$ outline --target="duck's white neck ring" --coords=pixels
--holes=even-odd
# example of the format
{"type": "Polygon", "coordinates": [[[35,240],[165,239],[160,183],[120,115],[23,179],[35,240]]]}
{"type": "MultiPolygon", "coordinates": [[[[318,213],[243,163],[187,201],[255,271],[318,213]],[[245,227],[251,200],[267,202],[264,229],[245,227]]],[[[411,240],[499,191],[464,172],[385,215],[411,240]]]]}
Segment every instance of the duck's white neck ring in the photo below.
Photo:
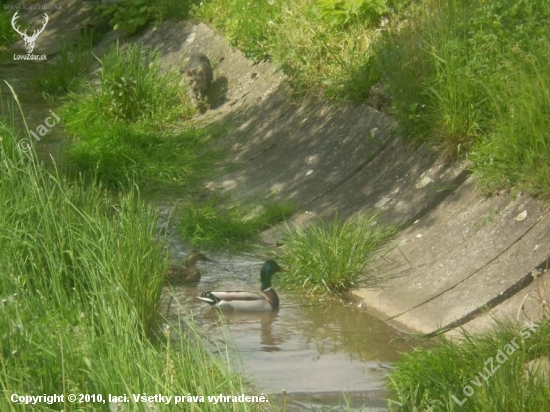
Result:
{"type": "Polygon", "coordinates": [[[265,292],[273,289],[271,288],[273,287],[270,287],[266,289],[263,289],[263,292],[265,292]]]}

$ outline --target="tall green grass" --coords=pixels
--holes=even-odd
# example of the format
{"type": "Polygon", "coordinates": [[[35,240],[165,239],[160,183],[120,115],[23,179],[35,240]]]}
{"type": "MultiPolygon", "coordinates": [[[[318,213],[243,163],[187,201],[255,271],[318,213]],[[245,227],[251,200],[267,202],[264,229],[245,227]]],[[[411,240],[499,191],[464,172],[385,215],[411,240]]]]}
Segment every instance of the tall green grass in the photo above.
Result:
{"type": "Polygon", "coordinates": [[[545,114],[548,110],[547,78],[548,74],[548,36],[550,32],[550,4],[541,0],[526,3],[509,0],[494,2],[461,1],[427,1],[408,9],[408,16],[401,16],[401,20],[389,29],[377,44],[376,60],[393,99],[393,113],[399,121],[403,132],[413,139],[431,142],[453,155],[461,155],[471,151],[472,168],[484,190],[491,192],[501,189],[515,187],[537,196],[549,198],[548,127],[545,114]]]}
{"type": "Polygon", "coordinates": [[[203,129],[198,129],[182,121],[191,118],[193,110],[186,100],[182,100],[182,90],[178,85],[179,75],[174,72],[162,73],[160,66],[160,56],[158,52],[147,50],[136,44],[125,49],[116,46],[102,58],[98,86],[92,85],[75,95],[59,111],[67,130],[75,137],[67,152],[67,159],[80,172],[97,177],[103,184],[112,187],[127,187],[133,184],[163,186],[176,185],[195,189],[198,182],[212,173],[212,164],[219,159],[219,154],[206,148],[212,134],[203,129]]]}
{"type": "Polygon", "coordinates": [[[13,28],[11,24],[11,20],[16,10],[10,10],[0,9],[0,46],[6,46],[17,39],[17,35],[13,28]]]}
{"type": "Polygon", "coordinates": [[[477,179],[483,189],[490,193],[503,189],[516,188],[532,195],[548,199],[550,195],[550,119],[548,115],[550,111],[550,57],[542,50],[547,50],[550,45],[548,41],[541,41],[540,53],[535,54],[517,49],[517,55],[510,59],[502,70],[508,81],[499,88],[490,91],[489,95],[496,108],[494,128],[485,138],[477,142],[469,158],[473,163],[472,168],[477,179]]]}
{"type": "MultiPolygon", "coordinates": [[[[225,361],[206,351],[191,322],[186,325],[180,339],[160,341],[154,344],[149,338],[156,328],[162,283],[167,267],[167,257],[162,244],[157,241],[157,228],[155,214],[141,202],[133,190],[113,201],[98,185],[81,182],[69,183],[55,172],[47,172],[40,166],[33,153],[20,153],[13,133],[0,124],[1,161],[0,166],[0,249],[3,253],[0,268],[0,294],[2,309],[0,320],[0,383],[3,410],[21,410],[25,407],[10,402],[11,394],[101,394],[105,400],[108,394],[171,394],[201,395],[245,392],[242,379],[232,373],[225,361]]],[[[108,410],[108,403],[71,403],[65,405],[41,403],[33,406],[34,410],[43,411],[62,408],[66,410],[108,410]]],[[[148,410],[145,405],[131,402],[128,410],[148,410]]],[[[218,409],[207,402],[195,405],[202,410],[218,409]]],[[[170,410],[174,407],[156,405],[161,410],[170,410]]],[[[246,411],[249,405],[240,405],[246,411]]]]}
{"type": "Polygon", "coordinates": [[[357,101],[363,101],[368,95],[370,87],[380,78],[370,62],[372,58],[372,43],[377,36],[376,23],[366,18],[352,18],[345,24],[336,24],[330,17],[337,14],[333,12],[324,14],[317,4],[322,2],[302,1],[285,5],[278,24],[273,32],[270,50],[274,62],[281,67],[288,76],[296,94],[300,95],[315,94],[324,94],[328,97],[335,97],[357,101]]]}
{"type": "Polygon", "coordinates": [[[94,61],[92,54],[93,45],[100,39],[101,35],[92,29],[87,29],[82,31],[75,44],[71,42],[64,42],[61,47],[58,56],[50,62],[44,65],[44,69],[37,81],[38,87],[46,97],[56,97],[70,92],[74,92],[78,91],[80,84],[88,73],[94,61]]]}
{"type": "Polygon", "coordinates": [[[434,1],[430,0],[408,10],[408,20],[395,23],[384,34],[377,45],[376,60],[393,100],[393,113],[397,118],[403,131],[414,139],[430,141],[455,154],[472,146],[473,140],[487,129],[488,113],[486,82],[496,71],[497,62],[490,57],[490,50],[482,50],[493,47],[488,37],[485,45],[476,45],[473,38],[476,28],[471,22],[478,17],[479,12],[471,2],[434,1]]]}
{"type": "Polygon", "coordinates": [[[517,326],[509,322],[497,324],[494,330],[478,336],[474,336],[464,333],[461,340],[457,342],[441,338],[436,347],[430,349],[420,348],[411,353],[405,354],[390,374],[389,382],[394,392],[392,402],[393,410],[406,411],[426,410],[437,411],[531,411],[546,410],[550,393],[547,379],[535,372],[529,375],[526,370],[526,364],[530,361],[548,356],[550,352],[550,324],[544,320],[535,331],[525,328],[520,332],[517,326]],[[464,391],[465,386],[471,387],[474,393],[468,388],[464,391]],[[460,402],[454,400],[453,396],[460,402]]]}
{"type": "Polygon", "coordinates": [[[278,284],[284,287],[301,287],[307,294],[316,295],[338,295],[360,285],[371,284],[381,281],[383,277],[372,267],[388,251],[383,249],[398,230],[396,226],[381,227],[376,224],[377,215],[366,218],[353,218],[343,221],[336,216],[333,221],[315,223],[304,229],[300,228],[288,228],[288,232],[284,240],[285,252],[282,260],[292,270],[292,274],[288,276],[280,276],[278,284]]]}

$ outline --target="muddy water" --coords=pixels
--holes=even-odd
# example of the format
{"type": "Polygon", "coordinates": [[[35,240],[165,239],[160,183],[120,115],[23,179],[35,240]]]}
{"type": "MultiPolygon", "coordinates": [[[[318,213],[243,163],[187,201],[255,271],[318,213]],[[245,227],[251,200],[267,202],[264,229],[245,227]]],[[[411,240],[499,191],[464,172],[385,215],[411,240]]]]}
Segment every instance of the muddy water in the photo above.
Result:
{"type": "MultiPolygon", "coordinates": [[[[260,392],[278,395],[280,403],[284,403],[287,410],[310,410],[320,408],[324,410],[342,410],[345,403],[342,393],[348,398],[347,403],[352,410],[373,411],[387,410],[385,398],[388,394],[384,385],[384,379],[392,365],[399,357],[399,352],[410,351],[410,347],[396,331],[377,319],[365,313],[358,303],[315,303],[295,292],[278,291],[282,306],[277,313],[253,313],[221,312],[200,301],[197,297],[201,292],[211,290],[259,290],[259,270],[263,262],[254,256],[235,256],[215,257],[215,262],[199,262],[202,275],[200,284],[175,287],[171,290],[165,289],[165,302],[173,298],[168,315],[169,322],[176,324],[179,316],[192,316],[194,322],[212,339],[226,342],[231,346],[233,360],[260,392]]],[[[277,273],[272,283],[277,289],[277,276],[289,276],[285,273],[277,273]]]]}

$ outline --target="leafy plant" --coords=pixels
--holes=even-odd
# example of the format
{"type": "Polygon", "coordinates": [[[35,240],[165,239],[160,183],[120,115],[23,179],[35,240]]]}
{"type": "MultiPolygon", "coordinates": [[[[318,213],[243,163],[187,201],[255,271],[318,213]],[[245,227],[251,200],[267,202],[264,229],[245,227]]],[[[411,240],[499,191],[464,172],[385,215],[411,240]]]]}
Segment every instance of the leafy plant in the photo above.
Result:
{"type": "Polygon", "coordinates": [[[126,0],[119,3],[103,6],[99,6],[103,16],[109,19],[110,23],[114,30],[121,30],[132,34],[144,27],[150,22],[158,18],[159,12],[158,8],[148,0],[126,0]]]}
{"type": "Polygon", "coordinates": [[[179,20],[188,19],[192,8],[200,3],[200,0],[153,0],[152,3],[155,4],[159,11],[160,12],[162,21],[169,19],[174,19],[179,20]]]}
{"type": "Polygon", "coordinates": [[[320,12],[321,16],[334,26],[344,26],[350,23],[370,21],[370,24],[376,24],[384,13],[387,11],[387,0],[316,0],[316,6],[320,12]]]}

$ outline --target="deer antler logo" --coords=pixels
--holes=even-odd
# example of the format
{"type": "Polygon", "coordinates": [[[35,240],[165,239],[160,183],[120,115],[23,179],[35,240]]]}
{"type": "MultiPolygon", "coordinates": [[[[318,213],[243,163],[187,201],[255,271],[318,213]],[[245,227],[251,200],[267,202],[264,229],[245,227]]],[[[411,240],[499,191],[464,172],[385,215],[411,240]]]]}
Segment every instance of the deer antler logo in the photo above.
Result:
{"type": "Polygon", "coordinates": [[[24,40],[26,49],[28,54],[32,53],[34,48],[36,39],[42,32],[45,28],[49,20],[48,15],[44,12],[44,22],[42,28],[39,30],[34,30],[32,36],[27,35],[27,30],[24,31],[26,32],[22,32],[16,27],[15,23],[18,16],[18,12],[17,10],[12,19],[11,23],[13,28],[22,38],[24,40]]]}

